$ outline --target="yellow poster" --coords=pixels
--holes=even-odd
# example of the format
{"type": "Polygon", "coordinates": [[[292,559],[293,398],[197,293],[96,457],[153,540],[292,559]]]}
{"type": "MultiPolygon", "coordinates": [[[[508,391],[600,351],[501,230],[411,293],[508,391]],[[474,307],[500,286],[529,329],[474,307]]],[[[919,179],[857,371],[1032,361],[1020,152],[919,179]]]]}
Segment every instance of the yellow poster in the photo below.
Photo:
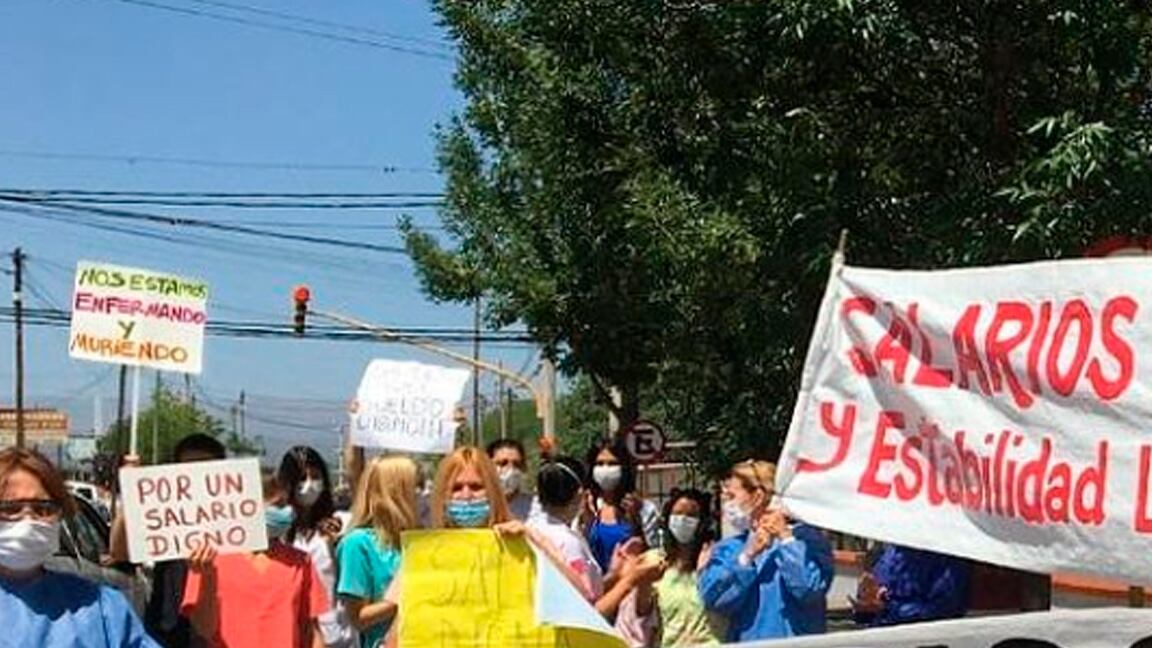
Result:
{"type": "MultiPolygon", "coordinates": [[[[403,534],[399,625],[399,647],[407,648],[625,648],[625,644],[617,637],[588,630],[539,625],[536,616],[536,557],[526,541],[519,539],[501,539],[490,529],[480,530],[420,531],[403,534]]],[[[573,591],[573,605],[591,608],[573,591]]],[[[581,609],[574,617],[587,612],[581,609]]]]}

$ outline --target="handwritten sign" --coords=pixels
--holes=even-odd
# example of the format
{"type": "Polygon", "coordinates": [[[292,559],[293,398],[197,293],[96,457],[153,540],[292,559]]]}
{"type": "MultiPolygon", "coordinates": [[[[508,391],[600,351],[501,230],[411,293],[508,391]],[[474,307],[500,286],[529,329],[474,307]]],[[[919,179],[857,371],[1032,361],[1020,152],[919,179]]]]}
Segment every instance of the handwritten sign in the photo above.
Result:
{"type": "Polygon", "coordinates": [[[267,549],[267,538],[259,461],[255,458],[173,464],[120,470],[120,479],[130,556],[133,562],[157,561],[187,557],[193,549],[207,541],[221,553],[235,553],[267,549]]]}
{"type": "Polygon", "coordinates": [[[73,294],[69,354],[73,358],[196,374],[201,372],[204,329],[207,321],[206,307],[209,287],[205,282],[147,270],[83,261],[78,263],[73,294]]]}
{"type": "Polygon", "coordinates": [[[355,445],[425,453],[446,453],[452,450],[458,425],[454,417],[456,405],[461,401],[471,371],[412,362],[404,362],[378,359],[371,362],[365,372],[350,410],[351,441],[355,445]]]}
{"type": "MultiPolygon", "coordinates": [[[[403,608],[399,616],[399,646],[523,648],[624,648],[625,642],[601,619],[599,625],[575,622],[573,627],[565,627],[562,619],[550,618],[547,625],[536,617],[536,571],[540,561],[522,538],[500,540],[492,530],[410,531],[402,536],[401,599],[403,608]]],[[[586,617],[592,607],[561,577],[550,579],[550,596],[571,595],[564,599],[583,606],[586,617]]]]}
{"type": "Polygon", "coordinates": [[[832,633],[826,635],[739,644],[740,648],[1149,648],[1152,644],[1152,610],[1140,609],[1108,608],[1088,610],[1064,610],[904,625],[896,627],[832,633]]]}
{"type": "Polygon", "coordinates": [[[834,267],[804,369],[802,386],[776,481],[785,505],[797,517],[827,528],[1038,572],[1068,571],[1151,584],[1152,492],[1152,393],[1141,365],[1152,357],[1152,261],[1141,258],[1069,261],[936,272],[901,272],[834,267]]]}

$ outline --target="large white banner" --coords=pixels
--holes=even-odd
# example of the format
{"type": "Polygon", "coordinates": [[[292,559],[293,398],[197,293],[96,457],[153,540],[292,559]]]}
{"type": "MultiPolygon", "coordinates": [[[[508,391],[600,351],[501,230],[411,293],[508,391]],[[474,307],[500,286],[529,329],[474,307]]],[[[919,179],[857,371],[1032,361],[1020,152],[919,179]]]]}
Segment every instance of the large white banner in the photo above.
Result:
{"type": "Polygon", "coordinates": [[[1068,571],[1114,578],[1133,584],[1152,584],[1152,507],[1148,500],[1152,451],[1152,385],[1143,363],[1152,361],[1152,261],[1141,259],[1069,261],[933,272],[873,270],[834,265],[805,366],[801,389],[776,481],[785,505],[796,516],[821,527],[1039,572],[1068,571]]]}
{"type": "Polygon", "coordinates": [[[447,453],[453,449],[458,424],[455,418],[455,411],[471,373],[468,369],[448,368],[420,363],[376,359],[366,369],[350,412],[351,441],[353,445],[426,453],[447,453]]]}
{"type": "Polygon", "coordinates": [[[844,632],[794,639],[739,644],[740,648],[1152,648],[1152,609],[1105,608],[1089,610],[1070,610],[914,624],[897,627],[844,632]]]}
{"type": "Polygon", "coordinates": [[[145,367],[194,374],[201,373],[208,287],[205,282],[148,270],[81,261],[77,265],[72,301],[69,352],[71,357],[87,360],[145,367]]]}

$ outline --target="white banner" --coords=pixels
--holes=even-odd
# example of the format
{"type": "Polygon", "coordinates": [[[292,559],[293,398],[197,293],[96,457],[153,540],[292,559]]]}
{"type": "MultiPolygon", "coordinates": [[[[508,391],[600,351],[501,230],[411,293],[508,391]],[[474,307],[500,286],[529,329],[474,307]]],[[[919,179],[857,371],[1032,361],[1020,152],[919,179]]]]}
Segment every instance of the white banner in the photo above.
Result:
{"type": "Polygon", "coordinates": [[[739,644],[742,648],[1152,648],[1152,610],[1142,609],[1106,608],[1089,610],[1070,610],[914,624],[898,627],[853,631],[804,638],[739,644]]]}
{"type": "Polygon", "coordinates": [[[470,370],[441,367],[414,362],[406,362],[377,359],[369,363],[349,412],[352,445],[425,453],[446,453],[452,450],[458,425],[454,414],[471,374],[470,370]]]}
{"type": "Polygon", "coordinates": [[[815,330],[777,480],[785,505],[795,516],[825,528],[1039,572],[1067,571],[1113,578],[1130,583],[1152,583],[1152,508],[1148,501],[1152,446],[1152,386],[1141,364],[1152,356],[1152,261],[1143,259],[1069,261],[933,272],[868,270],[835,264],[815,330]]]}
{"type": "Polygon", "coordinates": [[[217,460],[121,469],[120,482],[131,562],[137,563],[185,558],[202,543],[208,542],[222,554],[264,550],[268,545],[264,512],[262,481],[258,458],[217,460]]]}
{"type": "Polygon", "coordinates": [[[81,261],[77,265],[73,296],[69,353],[74,358],[194,374],[201,373],[208,287],[205,282],[147,270],[81,261]]]}

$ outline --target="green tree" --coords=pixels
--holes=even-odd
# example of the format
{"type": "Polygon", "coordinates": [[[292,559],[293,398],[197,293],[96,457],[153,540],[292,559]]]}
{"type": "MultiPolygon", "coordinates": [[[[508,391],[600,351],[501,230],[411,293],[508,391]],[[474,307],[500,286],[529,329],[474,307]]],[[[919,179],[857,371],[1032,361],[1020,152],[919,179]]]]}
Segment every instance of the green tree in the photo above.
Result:
{"type": "Polygon", "coordinates": [[[635,416],[644,401],[662,407],[668,425],[700,441],[701,457],[714,468],[744,455],[774,455],[791,414],[799,372],[833,248],[842,229],[850,230],[849,260],[857,265],[940,267],[1079,255],[1100,236],[1152,231],[1152,21],[1147,2],[878,0],[807,1],[437,0],[435,6],[460,48],[457,82],[466,99],[464,111],[439,131],[440,161],[447,180],[444,243],[408,225],[408,243],[428,293],[438,299],[467,301],[482,293],[492,326],[522,321],[571,374],[585,374],[601,407],[610,385],[624,389],[624,418],[635,416]]]}
{"type": "MultiPolygon", "coordinates": [[[[224,423],[192,403],[188,402],[162,385],[154,394],[152,404],[138,414],[138,441],[139,453],[144,463],[151,463],[153,455],[153,429],[156,429],[156,456],[160,464],[172,461],[174,447],[183,437],[196,433],[206,434],[219,439],[232,455],[258,455],[263,453],[263,448],[253,440],[241,438],[234,433],[225,433],[224,423]]],[[[130,433],[129,422],[123,424],[113,423],[99,443],[102,452],[114,454],[128,450],[130,433]]]]}

